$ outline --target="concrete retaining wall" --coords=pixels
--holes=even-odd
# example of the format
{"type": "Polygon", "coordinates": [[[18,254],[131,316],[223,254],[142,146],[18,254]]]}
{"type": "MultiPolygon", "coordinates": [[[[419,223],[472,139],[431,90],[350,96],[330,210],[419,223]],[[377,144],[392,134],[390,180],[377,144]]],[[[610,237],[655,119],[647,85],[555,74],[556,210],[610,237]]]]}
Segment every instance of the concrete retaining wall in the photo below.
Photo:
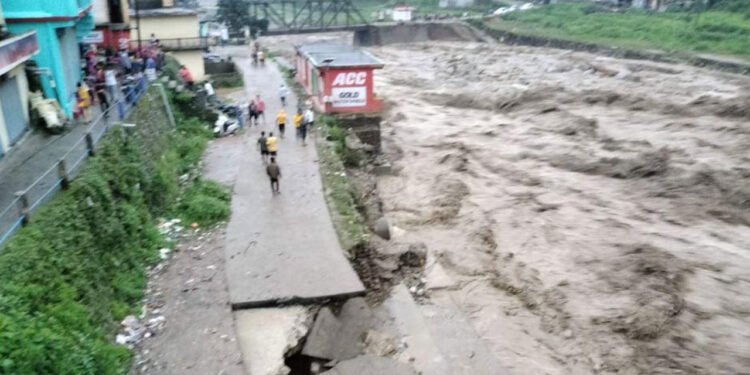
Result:
{"type": "Polygon", "coordinates": [[[420,23],[409,23],[390,25],[384,25],[370,26],[364,29],[356,31],[354,35],[354,44],[358,46],[364,46],[385,45],[403,43],[410,43],[432,41],[481,41],[482,38],[473,27],[461,22],[449,22],[427,23],[418,22],[420,23]]]}
{"type": "Polygon", "coordinates": [[[351,129],[363,143],[373,146],[379,152],[381,148],[381,138],[380,123],[382,119],[380,115],[351,114],[351,115],[340,114],[334,116],[339,126],[345,129],[351,129]]]}
{"type": "Polygon", "coordinates": [[[214,62],[210,62],[206,61],[205,64],[205,70],[206,74],[219,74],[234,73],[238,71],[234,63],[230,61],[214,62]]]}

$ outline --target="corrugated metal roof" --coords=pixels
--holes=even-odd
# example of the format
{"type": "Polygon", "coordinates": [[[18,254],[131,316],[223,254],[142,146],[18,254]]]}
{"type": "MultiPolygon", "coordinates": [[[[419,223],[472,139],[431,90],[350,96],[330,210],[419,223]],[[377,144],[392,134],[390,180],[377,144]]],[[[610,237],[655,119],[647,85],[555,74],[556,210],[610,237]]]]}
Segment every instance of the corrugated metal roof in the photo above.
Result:
{"type": "Polygon", "coordinates": [[[297,50],[308,58],[313,65],[318,67],[322,66],[335,67],[364,66],[373,66],[380,67],[384,66],[383,62],[373,56],[368,52],[357,49],[352,46],[339,43],[326,42],[316,43],[297,46],[297,50]]]}

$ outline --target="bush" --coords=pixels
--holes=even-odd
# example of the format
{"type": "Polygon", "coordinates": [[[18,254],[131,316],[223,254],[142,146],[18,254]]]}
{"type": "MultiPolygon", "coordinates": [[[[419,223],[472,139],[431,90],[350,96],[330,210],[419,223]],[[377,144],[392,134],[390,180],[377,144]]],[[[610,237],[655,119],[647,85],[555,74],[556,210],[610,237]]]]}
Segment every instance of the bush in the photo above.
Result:
{"type": "Polygon", "coordinates": [[[229,73],[227,74],[215,75],[211,77],[212,85],[216,88],[236,88],[244,86],[244,82],[243,77],[241,73],[229,73]]]}
{"type": "Polygon", "coordinates": [[[230,197],[229,191],[213,181],[199,180],[186,190],[178,206],[178,214],[185,222],[197,222],[204,227],[229,218],[230,213],[229,203],[230,197]]]}

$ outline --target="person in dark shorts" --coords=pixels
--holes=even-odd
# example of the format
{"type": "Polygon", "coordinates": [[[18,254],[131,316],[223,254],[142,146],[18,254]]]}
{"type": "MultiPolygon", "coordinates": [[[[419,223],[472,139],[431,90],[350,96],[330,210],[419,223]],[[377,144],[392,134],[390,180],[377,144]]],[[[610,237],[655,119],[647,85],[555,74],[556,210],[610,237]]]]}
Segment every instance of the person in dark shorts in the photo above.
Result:
{"type": "Polygon", "coordinates": [[[287,122],[287,117],[286,113],[283,108],[282,108],[277,115],[276,120],[279,129],[280,137],[284,138],[286,122],[287,122]]]}
{"type": "Polygon", "coordinates": [[[269,136],[267,139],[267,150],[269,154],[273,157],[277,157],[278,147],[278,139],[272,134],[274,133],[270,131],[269,136]]]}
{"type": "Polygon", "coordinates": [[[254,100],[251,100],[250,105],[249,103],[248,108],[249,126],[258,124],[258,115],[257,106],[254,100]]]}
{"type": "Polygon", "coordinates": [[[268,139],[265,134],[265,132],[261,132],[261,136],[259,138],[257,142],[257,144],[260,150],[262,159],[264,163],[266,163],[269,155],[268,146],[268,139]]]}
{"type": "Polygon", "coordinates": [[[281,176],[280,168],[276,162],[276,158],[272,157],[270,162],[266,168],[267,175],[269,176],[272,190],[273,194],[280,194],[279,184],[279,180],[281,176]]]}

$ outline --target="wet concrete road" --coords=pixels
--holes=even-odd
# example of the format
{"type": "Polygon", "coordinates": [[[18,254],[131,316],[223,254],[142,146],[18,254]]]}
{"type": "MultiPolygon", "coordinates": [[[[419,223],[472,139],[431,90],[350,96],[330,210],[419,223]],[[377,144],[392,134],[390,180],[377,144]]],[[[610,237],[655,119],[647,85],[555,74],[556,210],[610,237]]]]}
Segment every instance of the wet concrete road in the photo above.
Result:
{"type": "MultiPolygon", "coordinates": [[[[208,157],[207,170],[223,182],[230,182],[235,174],[231,217],[227,231],[225,250],[230,298],[233,308],[243,308],[275,305],[281,303],[305,303],[331,297],[364,294],[364,287],[342,252],[324,198],[314,144],[304,147],[295,141],[293,126],[288,125],[287,137],[280,140],[278,160],[282,174],[280,195],[274,197],[256,143],[261,131],[278,133],[275,124],[275,116],[281,107],[278,89],[283,80],[275,65],[270,63],[263,67],[251,67],[246,48],[227,49],[244,72],[247,96],[246,101],[258,94],[266,101],[266,123],[250,129],[238,138],[218,140],[208,157]]],[[[286,111],[290,118],[296,107],[295,97],[287,102],[286,111]]]]}

